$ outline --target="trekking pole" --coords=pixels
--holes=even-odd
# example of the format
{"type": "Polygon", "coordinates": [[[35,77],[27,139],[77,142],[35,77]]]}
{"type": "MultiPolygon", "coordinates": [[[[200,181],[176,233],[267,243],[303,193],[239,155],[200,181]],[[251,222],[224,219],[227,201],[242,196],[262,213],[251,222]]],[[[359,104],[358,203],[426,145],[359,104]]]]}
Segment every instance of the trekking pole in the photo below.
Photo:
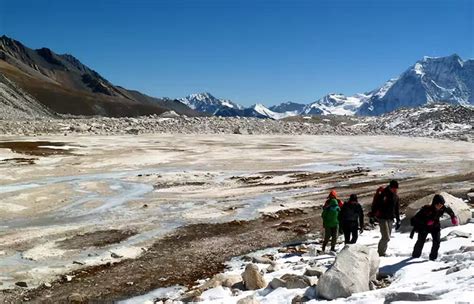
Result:
{"type": "Polygon", "coordinates": [[[415,232],[415,228],[413,228],[410,233],[410,237],[409,235],[410,239],[413,239],[415,232]]]}

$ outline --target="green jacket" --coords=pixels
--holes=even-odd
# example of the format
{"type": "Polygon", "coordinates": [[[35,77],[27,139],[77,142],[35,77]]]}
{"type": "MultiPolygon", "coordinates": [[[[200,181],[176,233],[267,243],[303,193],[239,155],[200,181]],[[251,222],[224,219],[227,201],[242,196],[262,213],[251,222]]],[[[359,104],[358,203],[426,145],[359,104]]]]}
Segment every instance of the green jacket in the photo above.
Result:
{"type": "Polygon", "coordinates": [[[335,199],[331,199],[329,202],[328,206],[324,208],[322,213],[323,225],[326,228],[333,228],[338,227],[339,222],[338,220],[340,209],[338,205],[338,201],[335,199]]]}

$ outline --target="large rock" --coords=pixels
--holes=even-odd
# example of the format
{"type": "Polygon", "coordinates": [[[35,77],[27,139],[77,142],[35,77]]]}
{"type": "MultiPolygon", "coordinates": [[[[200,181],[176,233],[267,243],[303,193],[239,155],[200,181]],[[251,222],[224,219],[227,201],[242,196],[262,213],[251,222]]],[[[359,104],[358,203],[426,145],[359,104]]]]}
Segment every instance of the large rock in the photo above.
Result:
{"type": "Polygon", "coordinates": [[[346,245],[338,255],[334,263],[320,278],[317,287],[319,295],[324,298],[330,300],[343,297],[348,297],[354,293],[369,291],[370,287],[369,284],[371,280],[375,280],[378,270],[380,260],[378,255],[375,250],[362,245],[352,244],[354,245],[346,245]]]}
{"type": "MultiPolygon", "coordinates": [[[[468,204],[464,203],[462,199],[455,197],[450,194],[445,192],[440,193],[446,201],[446,206],[450,207],[458,218],[460,225],[467,224],[472,215],[468,204]]],[[[407,232],[411,231],[412,227],[410,224],[410,219],[420,210],[423,205],[431,205],[434,194],[427,196],[422,198],[412,203],[407,207],[405,211],[406,217],[402,221],[401,232],[407,232]]],[[[445,213],[440,222],[442,228],[452,226],[451,221],[449,216],[445,213]]]]}
{"type": "Polygon", "coordinates": [[[257,265],[250,263],[245,267],[245,271],[242,274],[242,276],[246,289],[250,290],[254,290],[264,288],[266,285],[265,281],[262,274],[260,272],[257,265]]]}
{"type": "Polygon", "coordinates": [[[286,274],[279,278],[285,282],[285,287],[288,289],[293,289],[306,288],[312,285],[312,283],[310,279],[305,276],[298,275],[292,274],[286,274]]]}

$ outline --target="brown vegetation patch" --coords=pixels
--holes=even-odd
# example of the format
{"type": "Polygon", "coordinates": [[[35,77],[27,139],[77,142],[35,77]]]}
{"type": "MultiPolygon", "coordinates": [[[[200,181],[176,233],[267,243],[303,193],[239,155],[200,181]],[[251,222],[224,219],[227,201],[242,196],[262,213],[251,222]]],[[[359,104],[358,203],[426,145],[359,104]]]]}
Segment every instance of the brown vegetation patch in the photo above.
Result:
{"type": "Polygon", "coordinates": [[[53,147],[63,147],[68,143],[60,142],[38,141],[10,141],[8,142],[0,142],[0,148],[5,148],[17,153],[35,156],[40,156],[63,155],[72,155],[71,150],[61,149],[50,148],[53,147]]]}
{"type": "Polygon", "coordinates": [[[8,164],[25,165],[31,165],[35,164],[35,161],[39,159],[36,158],[10,158],[6,159],[0,160],[0,164],[8,164]]]}
{"type": "Polygon", "coordinates": [[[108,245],[119,243],[128,238],[136,234],[136,232],[128,230],[120,230],[114,229],[112,230],[105,230],[76,235],[68,239],[58,242],[58,247],[65,249],[81,249],[89,247],[104,247],[108,245]]]}

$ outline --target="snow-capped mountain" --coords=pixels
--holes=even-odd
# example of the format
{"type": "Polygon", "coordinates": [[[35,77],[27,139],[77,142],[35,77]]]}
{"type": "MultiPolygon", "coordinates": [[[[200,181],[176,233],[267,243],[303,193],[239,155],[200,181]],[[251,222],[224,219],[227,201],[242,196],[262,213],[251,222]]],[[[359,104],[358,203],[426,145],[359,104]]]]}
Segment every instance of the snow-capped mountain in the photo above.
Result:
{"type": "Polygon", "coordinates": [[[372,92],[372,97],[360,107],[356,114],[365,115],[379,115],[385,113],[404,107],[411,108],[434,102],[445,102],[464,105],[474,104],[474,60],[469,60],[463,61],[457,54],[445,57],[425,57],[421,60],[417,62],[397,78],[389,81],[379,89],[372,92]]]}
{"type": "Polygon", "coordinates": [[[273,119],[277,120],[279,119],[286,118],[286,117],[299,115],[299,113],[300,112],[296,111],[276,112],[269,109],[262,104],[256,104],[251,107],[256,113],[258,113],[263,116],[273,119]]]}
{"type": "Polygon", "coordinates": [[[243,108],[242,106],[232,102],[232,101],[224,99],[220,99],[215,97],[209,93],[205,92],[206,93],[192,94],[179,100],[191,108],[200,112],[203,112],[215,115],[215,114],[229,109],[236,110],[242,110],[243,108]]]}
{"type": "Polygon", "coordinates": [[[291,112],[297,113],[301,113],[306,105],[289,101],[288,102],[280,103],[282,104],[272,106],[268,108],[270,110],[274,112],[280,113],[291,112]]]}
{"type": "Polygon", "coordinates": [[[291,102],[287,102],[267,108],[261,104],[256,104],[248,108],[243,107],[228,100],[216,98],[209,93],[193,94],[179,101],[200,112],[206,112],[217,116],[236,117],[252,117],[280,119],[290,116],[301,115],[379,115],[403,108],[412,108],[438,102],[445,102],[463,105],[474,105],[474,60],[463,61],[457,54],[445,57],[425,57],[416,63],[398,77],[391,79],[379,88],[367,93],[346,96],[342,94],[329,94],[314,102],[306,105],[291,102]]]}
{"type": "Polygon", "coordinates": [[[304,107],[301,114],[310,115],[326,115],[330,114],[341,115],[354,115],[360,106],[369,99],[372,95],[362,94],[357,94],[353,96],[346,96],[342,94],[328,94],[322,98],[304,107]]]}

